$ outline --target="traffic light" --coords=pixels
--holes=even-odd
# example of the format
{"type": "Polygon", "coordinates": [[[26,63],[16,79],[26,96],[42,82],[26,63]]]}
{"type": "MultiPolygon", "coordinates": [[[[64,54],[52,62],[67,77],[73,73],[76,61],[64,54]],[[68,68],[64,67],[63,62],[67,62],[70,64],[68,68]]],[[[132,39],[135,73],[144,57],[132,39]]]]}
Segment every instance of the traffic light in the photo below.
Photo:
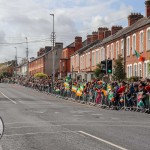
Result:
{"type": "Polygon", "coordinates": [[[106,74],[106,60],[102,60],[104,61],[101,61],[101,67],[102,73],[106,74]]]}
{"type": "Polygon", "coordinates": [[[108,74],[112,74],[112,60],[107,60],[107,72],[108,74]]]}

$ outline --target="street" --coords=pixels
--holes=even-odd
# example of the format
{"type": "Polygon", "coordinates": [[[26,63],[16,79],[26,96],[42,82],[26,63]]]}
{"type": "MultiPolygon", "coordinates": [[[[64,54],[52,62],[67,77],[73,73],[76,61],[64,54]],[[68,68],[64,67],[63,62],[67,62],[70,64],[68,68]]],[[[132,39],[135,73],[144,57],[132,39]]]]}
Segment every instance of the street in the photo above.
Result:
{"type": "Polygon", "coordinates": [[[14,84],[4,84],[0,83],[0,115],[3,119],[5,124],[5,130],[4,135],[0,143],[0,150],[127,150],[150,150],[150,115],[144,113],[125,111],[118,111],[101,109],[97,107],[87,105],[62,99],[24,87],[14,84]]]}

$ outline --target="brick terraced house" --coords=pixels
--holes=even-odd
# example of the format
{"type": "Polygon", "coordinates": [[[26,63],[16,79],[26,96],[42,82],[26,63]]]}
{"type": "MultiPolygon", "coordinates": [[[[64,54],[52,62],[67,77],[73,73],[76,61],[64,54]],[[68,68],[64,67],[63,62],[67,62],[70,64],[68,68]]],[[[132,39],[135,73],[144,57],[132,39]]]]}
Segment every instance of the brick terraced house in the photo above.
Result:
{"type": "Polygon", "coordinates": [[[92,35],[87,37],[87,41],[89,41],[89,44],[81,48],[73,54],[71,56],[71,68],[69,69],[73,68],[72,73],[74,78],[80,77],[82,79],[89,81],[93,78],[93,71],[96,67],[97,64],[106,59],[112,59],[114,65],[114,60],[117,59],[119,54],[121,54],[124,59],[125,69],[126,69],[127,77],[135,76],[144,77],[142,78],[150,77],[149,73],[148,72],[148,64],[150,61],[150,0],[145,1],[146,11],[146,15],[145,17],[139,13],[131,13],[128,17],[128,26],[124,28],[120,26],[112,26],[111,31],[107,28],[100,28],[99,27],[98,32],[93,32],[92,35]],[[141,62],[136,58],[135,54],[135,50],[146,59],[145,60],[144,62],[141,62]],[[77,59],[78,61],[75,60],[77,59]]]}

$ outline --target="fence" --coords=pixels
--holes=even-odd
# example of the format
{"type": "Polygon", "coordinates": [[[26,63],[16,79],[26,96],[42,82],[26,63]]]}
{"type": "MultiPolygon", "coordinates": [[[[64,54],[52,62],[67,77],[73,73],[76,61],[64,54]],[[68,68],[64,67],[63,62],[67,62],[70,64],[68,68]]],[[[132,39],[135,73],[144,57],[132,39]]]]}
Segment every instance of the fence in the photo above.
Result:
{"type": "Polygon", "coordinates": [[[71,100],[74,101],[91,105],[95,105],[101,107],[101,108],[117,110],[135,111],[146,112],[150,112],[150,96],[148,93],[146,96],[145,101],[144,103],[138,100],[138,96],[137,94],[133,96],[129,97],[128,94],[119,95],[118,97],[116,96],[114,101],[113,97],[111,100],[108,96],[109,95],[105,95],[102,93],[99,94],[99,93],[93,90],[94,91],[90,91],[87,95],[87,93],[83,93],[81,96],[77,96],[75,92],[73,92],[70,90],[65,90],[65,88],[63,87],[59,89],[58,90],[52,87],[52,86],[40,84],[39,85],[29,84],[28,87],[32,88],[39,91],[44,92],[48,94],[51,94],[58,97],[71,100]]]}
{"type": "Polygon", "coordinates": [[[13,81],[7,81],[4,83],[14,83],[31,88],[40,92],[42,92],[56,96],[60,98],[67,99],[78,102],[86,104],[93,105],[100,107],[104,109],[120,110],[131,111],[136,111],[141,112],[150,113],[150,94],[147,94],[144,102],[139,100],[138,101],[138,96],[137,94],[133,96],[128,96],[128,94],[124,94],[113,96],[116,98],[111,98],[107,95],[103,95],[105,94],[103,92],[99,93],[98,92],[91,89],[87,95],[87,93],[83,93],[81,96],[77,96],[76,93],[71,91],[72,90],[67,90],[63,87],[62,87],[59,89],[55,88],[55,87],[43,84],[26,83],[22,83],[18,82],[17,83],[13,81]]]}

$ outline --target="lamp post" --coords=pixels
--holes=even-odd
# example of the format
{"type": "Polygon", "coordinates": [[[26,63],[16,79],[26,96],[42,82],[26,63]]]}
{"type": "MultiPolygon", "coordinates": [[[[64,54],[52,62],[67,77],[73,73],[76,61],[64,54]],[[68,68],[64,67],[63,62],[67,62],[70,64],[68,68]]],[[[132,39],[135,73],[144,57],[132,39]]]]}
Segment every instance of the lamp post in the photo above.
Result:
{"type": "Polygon", "coordinates": [[[16,71],[15,75],[17,76],[17,47],[14,47],[16,51],[15,60],[15,73],[16,71]]]}
{"type": "Polygon", "coordinates": [[[54,45],[55,36],[54,33],[54,14],[50,14],[53,18],[53,27],[52,38],[53,52],[53,84],[55,81],[55,58],[54,45]]]}
{"type": "Polygon", "coordinates": [[[28,38],[26,36],[25,40],[26,38],[26,53],[27,65],[27,77],[29,74],[29,63],[28,59],[29,55],[28,44],[28,38]]]}

